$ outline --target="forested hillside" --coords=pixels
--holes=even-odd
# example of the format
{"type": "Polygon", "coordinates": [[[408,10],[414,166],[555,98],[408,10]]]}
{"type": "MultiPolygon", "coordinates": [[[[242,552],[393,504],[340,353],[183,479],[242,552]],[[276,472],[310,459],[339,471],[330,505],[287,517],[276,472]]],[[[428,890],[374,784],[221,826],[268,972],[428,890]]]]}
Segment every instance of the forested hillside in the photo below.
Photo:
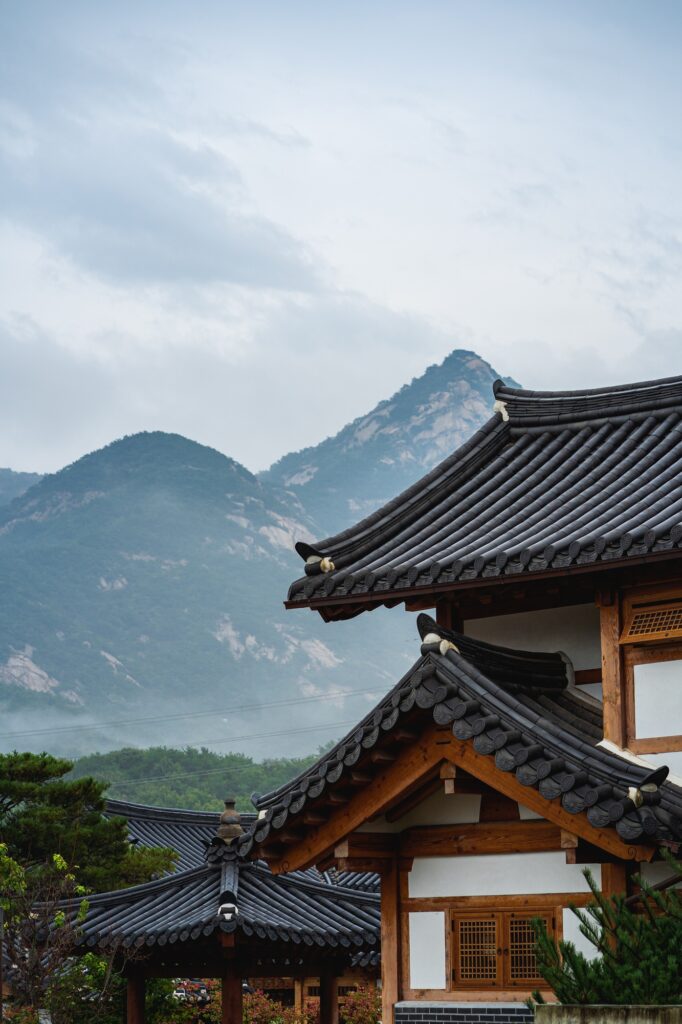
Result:
{"type": "Polygon", "coordinates": [[[94,754],[77,760],[71,775],[74,779],[89,775],[111,784],[107,795],[114,799],[160,806],[169,806],[195,810],[220,811],[225,797],[236,796],[239,810],[252,811],[251,794],[265,792],[278,787],[291,779],[314,762],[324,748],[313,754],[298,758],[273,758],[257,762],[245,755],[230,753],[218,754],[205,748],[174,749],[167,747],[154,747],[147,749],[126,748],[105,754],[94,754]]]}
{"type": "Polygon", "coordinates": [[[251,757],[295,756],[343,733],[407,668],[418,654],[418,639],[411,616],[383,609],[331,626],[311,612],[284,611],[283,602],[290,583],[303,572],[294,541],[318,539],[388,500],[446,455],[492,414],[494,369],[472,352],[456,351],[364,417],[316,447],[281,460],[269,473],[257,476],[224,454],[175,434],[142,432],[119,440],[42,479],[0,511],[0,570],[4,599],[0,603],[0,749],[45,749],[69,757],[128,746],[174,746],[239,751],[251,757]]]}

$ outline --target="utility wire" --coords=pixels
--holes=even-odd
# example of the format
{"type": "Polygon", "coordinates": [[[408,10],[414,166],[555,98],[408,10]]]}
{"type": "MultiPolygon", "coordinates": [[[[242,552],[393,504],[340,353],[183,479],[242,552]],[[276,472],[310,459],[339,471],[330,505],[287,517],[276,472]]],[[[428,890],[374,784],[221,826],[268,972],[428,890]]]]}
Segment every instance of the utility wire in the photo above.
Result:
{"type": "Polygon", "coordinates": [[[105,720],[89,725],[75,725],[0,733],[0,739],[10,739],[22,736],[60,733],[78,731],[91,731],[106,727],[120,725],[133,725],[201,717],[208,715],[223,715],[241,712],[291,706],[318,701],[339,699],[349,696],[372,696],[375,691],[363,689],[323,694],[304,697],[279,700],[257,704],[243,704],[224,709],[213,709],[199,712],[179,713],[170,715],[142,717],[132,719],[112,720],[105,720]]]}
{"type": "MultiPolygon", "coordinates": [[[[234,769],[226,767],[172,775],[168,776],[148,777],[141,779],[119,780],[109,783],[109,787],[120,785],[135,785],[149,782],[166,781],[191,777],[195,776],[222,773],[230,776],[243,771],[252,771],[258,766],[255,764],[251,766],[240,766],[234,769]]],[[[240,742],[244,740],[258,739],[303,733],[316,732],[322,729],[335,729],[341,726],[355,724],[355,719],[307,727],[252,735],[238,738],[240,742]]],[[[231,739],[205,742],[234,742],[234,738],[231,739]]]]}

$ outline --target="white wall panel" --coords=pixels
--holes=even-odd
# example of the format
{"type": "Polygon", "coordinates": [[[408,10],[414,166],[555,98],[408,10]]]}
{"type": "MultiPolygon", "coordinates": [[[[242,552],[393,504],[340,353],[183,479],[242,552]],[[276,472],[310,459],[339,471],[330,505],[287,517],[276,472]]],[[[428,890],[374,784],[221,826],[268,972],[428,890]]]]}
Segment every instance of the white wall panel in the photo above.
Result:
{"type": "Polygon", "coordinates": [[[598,952],[595,946],[584,936],[580,930],[580,922],[574,913],[566,907],[563,911],[563,940],[572,942],[578,951],[582,953],[589,959],[594,959],[598,956],[598,952]]]}
{"type": "Polygon", "coordinates": [[[397,821],[389,822],[382,816],[361,826],[357,831],[374,832],[399,832],[406,828],[421,825],[430,825],[476,823],[479,821],[481,796],[472,794],[457,794],[445,795],[442,788],[430,796],[397,821]]]}
{"type": "Polygon", "coordinates": [[[590,604],[497,616],[465,621],[464,626],[465,634],[484,641],[513,648],[535,651],[562,651],[568,655],[576,670],[593,669],[601,666],[599,611],[596,606],[590,604]]]}
{"type": "MultiPolygon", "coordinates": [[[[448,857],[416,858],[408,877],[409,897],[445,897],[582,892],[590,892],[582,872],[582,866],[566,864],[564,851],[550,852],[448,857]]],[[[601,870],[599,865],[590,865],[594,876],[600,884],[601,870]]]]}
{"type": "Polygon", "coordinates": [[[446,989],[445,936],[445,913],[439,912],[409,912],[409,944],[410,988],[415,989],[446,989]]]}

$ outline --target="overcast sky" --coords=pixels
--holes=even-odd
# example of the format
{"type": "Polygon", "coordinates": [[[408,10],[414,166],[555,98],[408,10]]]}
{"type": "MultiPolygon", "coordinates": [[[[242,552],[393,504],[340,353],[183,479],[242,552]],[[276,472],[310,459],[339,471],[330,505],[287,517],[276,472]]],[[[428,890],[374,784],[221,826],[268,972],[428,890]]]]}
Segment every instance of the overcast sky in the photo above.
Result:
{"type": "Polygon", "coordinates": [[[663,0],[566,2],[511,0],[248,2],[44,2],[0,0],[0,465],[27,470],[53,470],[118,436],[144,429],[175,430],[226,452],[256,471],[291,449],[318,442],[457,347],[473,348],[500,372],[534,388],[584,387],[682,373],[682,140],[680,132],[682,4],[663,0]]]}

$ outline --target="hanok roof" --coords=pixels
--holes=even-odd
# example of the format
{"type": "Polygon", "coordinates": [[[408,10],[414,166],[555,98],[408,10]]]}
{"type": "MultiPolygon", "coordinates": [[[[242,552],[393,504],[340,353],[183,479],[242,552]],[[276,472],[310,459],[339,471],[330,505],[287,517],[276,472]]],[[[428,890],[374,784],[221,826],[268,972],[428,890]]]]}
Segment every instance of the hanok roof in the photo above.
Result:
{"type": "Polygon", "coordinates": [[[442,628],[426,615],[417,617],[422,638],[436,633],[450,644],[422,643],[422,655],[409,672],[345,738],[293,781],[268,794],[252,798],[261,813],[251,831],[238,840],[241,851],[259,845],[265,851],[299,832],[303,814],[323,807],[336,786],[348,793],[369,786],[368,778],[385,767],[373,755],[375,748],[409,745],[426,725],[436,722],[491,761],[500,781],[510,772],[523,787],[538,791],[547,802],[547,818],[554,803],[577,818],[583,814],[592,827],[602,830],[614,829],[624,843],[682,843],[682,789],[668,781],[644,799],[640,808],[633,803],[630,787],[637,789],[652,770],[602,745],[602,709],[599,701],[581,692],[573,681],[573,669],[565,655],[516,651],[484,643],[442,628]]]}
{"type": "MultiPolygon", "coordinates": [[[[134,844],[149,848],[167,847],[176,851],[179,857],[175,871],[185,871],[202,865],[205,859],[206,847],[215,836],[220,817],[219,812],[207,812],[173,808],[164,808],[111,799],[106,802],[105,814],[109,817],[122,817],[127,820],[129,839],[134,844]]],[[[255,819],[255,814],[241,813],[240,817],[244,828],[255,819]]]]}
{"type": "MultiPolygon", "coordinates": [[[[114,800],[107,800],[105,814],[109,817],[122,817],[126,819],[130,841],[148,848],[166,847],[175,850],[179,856],[174,871],[179,873],[202,867],[205,861],[207,848],[215,838],[220,816],[217,812],[203,812],[172,808],[165,808],[114,800]]],[[[333,868],[322,872],[313,867],[306,871],[291,873],[294,877],[316,884],[324,884],[371,893],[378,893],[380,888],[380,878],[375,872],[340,872],[333,868]]],[[[256,819],[255,813],[240,812],[240,822],[245,829],[253,825],[256,819]]]]}
{"type": "Polygon", "coordinates": [[[306,562],[306,576],[291,584],[287,606],[328,607],[338,617],[358,613],[364,603],[385,601],[435,588],[442,592],[480,581],[540,573],[563,574],[574,570],[631,564],[633,559],[678,554],[682,539],[682,377],[618,387],[570,392],[536,392],[510,388],[499,381],[494,385],[496,413],[471,439],[416,484],[352,528],[311,545],[296,545],[306,562]],[[335,570],[326,572],[319,556],[331,559],[335,570]]]}
{"type": "Polygon", "coordinates": [[[114,943],[125,946],[163,946],[168,943],[196,941],[219,932],[238,932],[248,938],[254,937],[280,943],[358,950],[372,948],[378,943],[380,908],[378,895],[313,881],[297,872],[289,876],[273,876],[265,864],[242,861],[220,844],[211,849],[205,863],[199,867],[124,890],[94,895],[88,898],[89,910],[81,932],[81,945],[105,947],[114,943]],[[219,913],[226,904],[229,910],[219,913]]]}

